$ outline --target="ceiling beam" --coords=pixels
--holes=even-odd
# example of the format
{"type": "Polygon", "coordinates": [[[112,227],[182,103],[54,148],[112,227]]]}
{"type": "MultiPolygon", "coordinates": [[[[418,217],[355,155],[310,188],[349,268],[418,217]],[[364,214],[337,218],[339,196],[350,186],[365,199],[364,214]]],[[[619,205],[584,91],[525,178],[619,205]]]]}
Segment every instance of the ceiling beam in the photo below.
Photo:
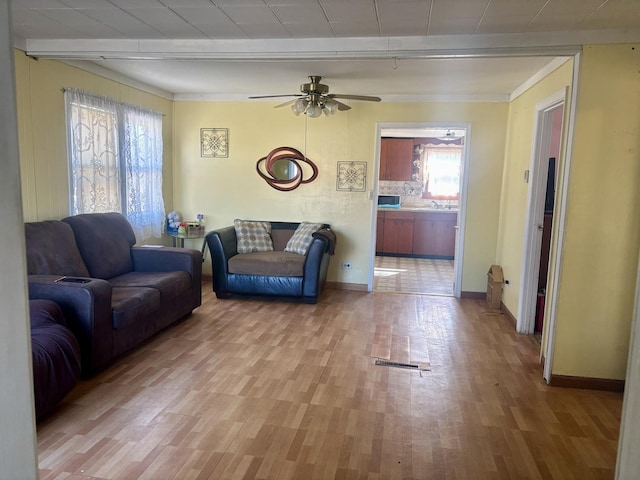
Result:
{"type": "Polygon", "coordinates": [[[573,55],[579,51],[581,45],[590,44],[631,43],[640,41],[640,29],[619,31],[615,30],[503,34],[453,35],[410,37],[361,37],[339,38],[276,39],[264,40],[242,39],[197,40],[117,39],[26,39],[23,44],[28,55],[36,57],[66,59],[204,59],[244,60],[323,59],[386,58],[450,58],[488,56],[531,55],[573,55]]]}

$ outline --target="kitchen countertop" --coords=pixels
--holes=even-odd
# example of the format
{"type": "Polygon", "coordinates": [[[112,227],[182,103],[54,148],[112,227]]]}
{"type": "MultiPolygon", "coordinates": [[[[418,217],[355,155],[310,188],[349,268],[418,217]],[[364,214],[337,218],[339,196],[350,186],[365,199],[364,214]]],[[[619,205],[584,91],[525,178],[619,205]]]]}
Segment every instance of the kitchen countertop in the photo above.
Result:
{"type": "Polygon", "coordinates": [[[441,213],[458,213],[458,209],[438,208],[438,209],[431,207],[410,207],[390,208],[378,207],[378,210],[383,211],[391,211],[418,212],[441,213]]]}

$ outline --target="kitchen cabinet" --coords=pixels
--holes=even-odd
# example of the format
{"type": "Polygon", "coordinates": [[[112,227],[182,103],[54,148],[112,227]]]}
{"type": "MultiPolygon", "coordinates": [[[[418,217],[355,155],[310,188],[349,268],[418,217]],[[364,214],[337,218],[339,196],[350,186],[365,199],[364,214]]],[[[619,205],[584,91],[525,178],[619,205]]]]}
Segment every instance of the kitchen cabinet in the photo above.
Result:
{"type": "Polygon", "coordinates": [[[457,212],[415,212],[414,224],[413,254],[439,257],[449,257],[453,258],[455,253],[455,242],[457,219],[457,212]]]}
{"type": "Polygon", "coordinates": [[[379,179],[391,181],[407,181],[411,180],[413,164],[413,138],[381,138],[380,166],[380,172],[379,179]]]}
{"type": "Polygon", "coordinates": [[[388,253],[407,254],[411,254],[413,246],[413,212],[384,212],[384,225],[382,245],[382,252],[388,253]]]}
{"type": "Polygon", "coordinates": [[[396,211],[378,211],[376,239],[376,252],[386,254],[397,254],[439,258],[453,258],[455,254],[455,242],[457,219],[457,212],[418,212],[396,211]]]}
{"type": "Polygon", "coordinates": [[[376,238],[376,252],[382,252],[383,245],[384,231],[385,212],[378,209],[377,215],[376,238]]]}
{"type": "Polygon", "coordinates": [[[432,255],[436,248],[435,230],[434,221],[428,218],[426,214],[417,214],[414,220],[414,229],[413,248],[412,253],[419,255],[432,255]]]}

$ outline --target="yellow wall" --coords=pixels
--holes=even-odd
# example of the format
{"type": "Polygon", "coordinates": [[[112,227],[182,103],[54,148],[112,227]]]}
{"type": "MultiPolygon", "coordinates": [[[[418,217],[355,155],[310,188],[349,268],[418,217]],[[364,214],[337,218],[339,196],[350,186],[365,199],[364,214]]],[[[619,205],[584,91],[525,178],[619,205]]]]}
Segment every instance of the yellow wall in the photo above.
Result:
{"type": "Polygon", "coordinates": [[[577,113],[568,200],[566,228],[558,298],[557,327],[552,370],[555,375],[584,376],[598,378],[625,379],[630,327],[632,316],[640,239],[640,78],[638,67],[640,63],[640,45],[602,45],[584,47],[577,101],[577,113]]]}
{"type": "MultiPolygon", "coordinates": [[[[353,109],[328,118],[309,119],[305,151],[321,168],[317,181],[288,193],[273,190],[255,173],[255,161],[277,145],[305,148],[305,117],[296,117],[287,109],[273,109],[273,104],[258,102],[173,102],[55,61],[33,61],[16,50],[16,77],[24,219],[30,221],[65,217],[68,213],[68,188],[62,87],[80,88],[164,112],[165,176],[164,189],[166,209],[179,209],[187,219],[203,212],[209,229],[230,224],[234,217],[281,220],[316,220],[331,223],[338,233],[338,249],[329,271],[329,281],[366,285],[370,254],[373,204],[366,192],[336,192],[336,161],[367,161],[367,189],[373,188],[376,122],[469,122],[471,126],[469,188],[462,291],[485,291],[487,267],[498,260],[511,282],[519,282],[526,189],[521,177],[529,163],[534,104],[567,83],[566,65],[509,105],[505,103],[353,103],[353,109]],[[201,158],[199,128],[230,128],[230,158],[201,158]],[[353,270],[339,270],[342,261],[353,262],[353,270]]],[[[640,170],[640,77],[637,73],[640,48],[629,45],[588,46],[584,49],[579,90],[563,260],[561,264],[553,374],[624,379],[640,237],[639,198],[640,170]]],[[[514,314],[517,307],[517,285],[505,290],[505,301],[514,314]]],[[[186,241],[198,249],[201,241],[186,241]]]]}
{"type": "MultiPolygon", "coordinates": [[[[485,288],[486,269],[495,259],[498,211],[507,111],[507,103],[467,103],[379,104],[355,103],[352,110],[328,118],[308,119],[306,140],[306,154],[320,166],[320,172],[317,181],[287,193],[271,189],[255,172],[255,161],[274,147],[286,145],[305,149],[305,116],[295,117],[288,108],[274,109],[271,102],[174,102],[56,61],[31,59],[16,49],[16,75],[24,216],[25,221],[57,219],[68,215],[68,176],[62,87],[80,88],[164,113],[164,196],[166,210],[178,209],[186,219],[203,212],[208,229],[229,224],[235,217],[283,220],[316,220],[331,223],[339,234],[338,253],[331,263],[329,281],[366,285],[370,257],[373,203],[366,192],[336,192],[337,161],[365,161],[368,165],[367,190],[373,189],[376,122],[469,122],[471,126],[469,189],[462,290],[482,292],[485,288]],[[204,158],[200,156],[200,128],[229,128],[230,158],[204,158]],[[350,261],[355,267],[347,271],[337,268],[342,261],[350,261]]],[[[186,240],[189,247],[200,248],[202,242],[186,240]]]]}
{"type": "MultiPolygon", "coordinates": [[[[331,260],[328,281],[366,285],[371,249],[372,216],[374,205],[367,192],[336,192],[337,161],[367,161],[367,189],[372,190],[375,161],[376,128],[377,122],[471,122],[471,135],[467,223],[462,290],[481,292],[486,289],[486,270],[495,260],[501,179],[508,103],[354,103],[351,110],[326,118],[308,119],[294,116],[289,108],[273,109],[274,103],[254,102],[178,102],[175,106],[175,205],[187,219],[203,212],[208,229],[231,225],[234,218],[294,221],[306,220],[329,222],[338,234],[337,255],[331,260]],[[318,179],[291,192],[280,192],[269,187],[255,172],[256,161],[275,147],[284,146],[305,150],[305,121],[307,121],[306,153],[319,167],[318,179]],[[199,136],[201,128],[229,128],[229,158],[201,158],[199,136]],[[338,267],[344,260],[353,263],[353,270],[342,270],[338,267]]],[[[198,242],[193,241],[191,246],[199,248],[198,242]]]]}
{"type": "Polygon", "coordinates": [[[20,160],[24,221],[37,221],[49,219],[59,219],[69,215],[69,200],[64,101],[61,89],[66,87],[83,89],[100,95],[104,95],[123,102],[134,104],[163,113],[164,171],[163,191],[166,209],[172,208],[173,191],[172,178],[173,102],[131,87],[56,61],[30,59],[21,51],[15,49],[17,102],[19,129],[20,160]]]}
{"type": "MultiPolygon", "coordinates": [[[[502,267],[505,278],[511,282],[503,288],[503,302],[513,315],[517,316],[521,285],[522,262],[528,195],[530,184],[525,181],[524,174],[530,167],[536,111],[536,104],[571,85],[572,78],[573,60],[567,62],[511,102],[509,106],[509,112],[501,202],[500,223],[497,253],[497,261],[502,267]]],[[[561,171],[561,164],[556,167],[561,171]]],[[[568,102],[565,111],[569,109],[568,102]]]]}

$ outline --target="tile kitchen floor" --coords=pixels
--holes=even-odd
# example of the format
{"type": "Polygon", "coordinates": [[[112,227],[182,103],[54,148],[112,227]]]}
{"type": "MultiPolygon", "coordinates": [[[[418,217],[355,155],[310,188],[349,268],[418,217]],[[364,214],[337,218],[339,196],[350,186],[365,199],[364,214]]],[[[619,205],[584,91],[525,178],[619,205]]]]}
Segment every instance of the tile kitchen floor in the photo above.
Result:
{"type": "Polygon", "coordinates": [[[448,295],[453,295],[453,285],[454,279],[453,260],[430,259],[403,257],[375,256],[374,282],[373,290],[383,292],[414,293],[448,295]]]}

